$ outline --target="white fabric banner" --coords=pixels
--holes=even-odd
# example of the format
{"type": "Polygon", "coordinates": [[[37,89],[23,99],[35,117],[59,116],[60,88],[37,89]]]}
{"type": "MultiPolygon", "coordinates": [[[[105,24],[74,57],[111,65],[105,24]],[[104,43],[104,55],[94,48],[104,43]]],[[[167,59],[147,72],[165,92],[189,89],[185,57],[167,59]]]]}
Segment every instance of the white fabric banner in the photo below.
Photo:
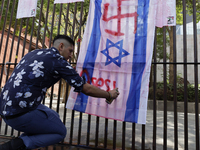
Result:
{"type": "Polygon", "coordinates": [[[36,16],[37,0],[19,0],[18,2],[17,15],[17,19],[21,18],[34,17],[36,16]]]}
{"type": "Polygon", "coordinates": [[[176,11],[171,12],[169,6],[175,10],[175,5],[171,5],[172,0],[94,0],[90,0],[90,10],[88,16],[86,27],[76,67],[77,72],[82,76],[86,78],[87,82],[104,90],[108,91],[118,87],[120,94],[111,104],[106,104],[105,99],[92,97],[82,94],[84,93],[75,93],[73,88],[71,89],[66,106],[66,108],[97,116],[122,121],[142,124],[146,124],[147,105],[149,86],[149,79],[152,59],[155,31],[155,26],[161,27],[166,25],[171,26],[176,22],[172,20],[176,15],[176,11]],[[165,13],[161,11],[165,9],[165,13]]]}
{"type": "Polygon", "coordinates": [[[54,4],[59,3],[68,3],[81,2],[81,1],[84,2],[84,0],[55,0],[54,3],[54,4]]]}

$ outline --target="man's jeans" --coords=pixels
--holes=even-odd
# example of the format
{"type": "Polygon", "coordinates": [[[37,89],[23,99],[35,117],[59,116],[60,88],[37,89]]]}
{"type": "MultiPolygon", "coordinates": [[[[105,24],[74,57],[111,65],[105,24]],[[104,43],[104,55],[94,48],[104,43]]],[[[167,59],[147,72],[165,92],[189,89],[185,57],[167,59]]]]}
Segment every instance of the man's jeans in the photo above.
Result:
{"type": "Polygon", "coordinates": [[[20,137],[24,142],[24,143],[28,149],[34,149],[39,147],[43,147],[55,144],[61,141],[65,138],[66,134],[66,128],[60,119],[58,113],[57,113],[53,110],[41,104],[36,108],[38,109],[29,112],[23,115],[13,119],[4,120],[8,125],[15,129],[19,131],[24,132],[20,137]]]}

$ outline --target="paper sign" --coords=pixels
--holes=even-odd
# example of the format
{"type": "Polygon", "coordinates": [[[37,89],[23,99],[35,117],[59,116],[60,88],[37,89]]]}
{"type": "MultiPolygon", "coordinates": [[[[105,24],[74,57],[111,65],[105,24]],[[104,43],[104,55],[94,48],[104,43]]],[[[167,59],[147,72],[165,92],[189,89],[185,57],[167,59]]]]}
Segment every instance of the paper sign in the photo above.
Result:
{"type": "Polygon", "coordinates": [[[176,24],[176,1],[174,0],[159,0],[158,2],[156,16],[156,25],[157,27],[170,26],[175,26],[176,24]]]}
{"type": "Polygon", "coordinates": [[[36,16],[37,0],[19,0],[18,4],[17,13],[17,19],[21,18],[34,17],[36,16]]]}
{"type": "Polygon", "coordinates": [[[59,3],[68,3],[81,2],[81,1],[84,2],[84,0],[55,0],[54,3],[54,4],[59,3]]]}

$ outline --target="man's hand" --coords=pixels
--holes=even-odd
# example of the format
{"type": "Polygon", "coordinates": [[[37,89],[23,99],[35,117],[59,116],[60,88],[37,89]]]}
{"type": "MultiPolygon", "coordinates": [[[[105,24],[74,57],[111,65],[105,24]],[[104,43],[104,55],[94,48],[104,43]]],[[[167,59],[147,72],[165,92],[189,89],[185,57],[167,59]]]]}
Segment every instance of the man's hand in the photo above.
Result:
{"type": "Polygon", "coordinates": [[[114,89],[109,91],[111,95],[112,100],[113,99],[116,99],[120,93],[119,94],[118,88],[116,88],[114,89]]]}
{"type": "Polygon", "coordinates": [[[83,93],[89,96],[101,98],[106,98],[106,102],[110,104],[110,102],[111,104],[114,98],[115,100],[118,96],[119,95],[118,88],[116,88],[112,90],[111,90],[108,92],[97,87],[93,85],[87,83],[83,85],[82,93],[83,93]]]}
{"type": "Polygon", "coordinates": [[[106,102],[109,104],[111,104],[113,100],[117,98],[120,93],[119,94],[118,88],[115,88],[115,89],[108,91],[109,96],[110,97],[106,98],[106,102]]]}

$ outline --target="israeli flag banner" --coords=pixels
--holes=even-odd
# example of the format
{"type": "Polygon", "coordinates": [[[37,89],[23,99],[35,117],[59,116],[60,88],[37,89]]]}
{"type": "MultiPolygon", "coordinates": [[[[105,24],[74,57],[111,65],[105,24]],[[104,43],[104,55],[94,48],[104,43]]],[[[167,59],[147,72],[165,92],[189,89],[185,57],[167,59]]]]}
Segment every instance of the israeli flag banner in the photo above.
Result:
{"type": "MultiPolygon", "coordinates": [[[[155,27],[158,22],[160,27],[164,25],[175,25],[175,21],[168,22],[168,18],[168,14],[161,15],[157,15],[160,2],[159,0],[90,0],[90,8],[87,23],[82,42],[79,56],[76,68],[79,74],[87,79],[87,82],[100,88],[108,91],[117,87],[121,95],[110,104],[106,104],[105,99],[99,98],[95,98],[85,95],[82,93],[75,93],[73,88],[71,89],[66,106],[66,108],[71,109],[85,113],[111,119],[142,124],[146,123],[147,104],[148,96],[150,71],[152,58],[155,28],[155,27]]],[[[165,5],[170,4],[170,8],[175,7],[172,0],[164,1],[165,5]]],[[[175,20],[175,9],[169,16],[175,20]]]]}

